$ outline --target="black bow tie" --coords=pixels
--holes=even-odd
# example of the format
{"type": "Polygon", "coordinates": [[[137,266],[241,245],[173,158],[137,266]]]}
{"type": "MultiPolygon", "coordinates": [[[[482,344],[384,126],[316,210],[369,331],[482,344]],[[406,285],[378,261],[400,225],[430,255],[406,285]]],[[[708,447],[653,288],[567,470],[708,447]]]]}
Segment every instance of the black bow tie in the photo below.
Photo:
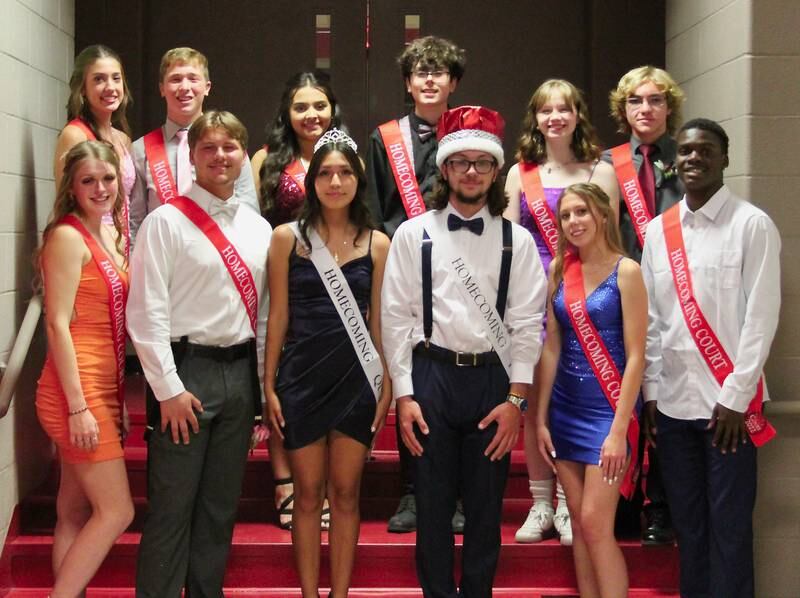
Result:
{"type": "Polygon", "coordinates": [[[477,218],[469,220],[465,220],[453,214],[449,214],[447,222],[449,231],[454,231],[465,228],[477,235],[481,235],[484,229],[484,222],[482,218],[477,218]]]}
{"type": "Polygon", "coordinates": [[[420,123],[417,127],[417,132],[419,137],[422,142],[424,142],[431,137],[436,133],[436,126],[431,126],[425,123],[420,123]]]}

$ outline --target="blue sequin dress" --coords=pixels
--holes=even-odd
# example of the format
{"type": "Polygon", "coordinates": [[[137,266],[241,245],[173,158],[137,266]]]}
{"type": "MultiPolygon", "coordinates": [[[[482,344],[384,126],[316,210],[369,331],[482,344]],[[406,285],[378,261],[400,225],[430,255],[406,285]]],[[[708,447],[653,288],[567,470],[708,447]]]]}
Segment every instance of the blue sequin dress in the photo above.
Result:
{"type": "MultiPolygon", "coordinates": [[[[557,458],[594,465],[598,464],[601,446],[608,434],[614,417],[614,413],[593,373],[570,321],[564,298],[564,285],[562,280],[553,298],[554,314],[560,326],[562,341],[561,351],[549,407],[549,427],[557,458]]],[[[617,283],[619,261],[613,271],[586,299],[588,313],[622,376],[626,362],[623,331],[623,321],[620,292],[617,283]]]]}

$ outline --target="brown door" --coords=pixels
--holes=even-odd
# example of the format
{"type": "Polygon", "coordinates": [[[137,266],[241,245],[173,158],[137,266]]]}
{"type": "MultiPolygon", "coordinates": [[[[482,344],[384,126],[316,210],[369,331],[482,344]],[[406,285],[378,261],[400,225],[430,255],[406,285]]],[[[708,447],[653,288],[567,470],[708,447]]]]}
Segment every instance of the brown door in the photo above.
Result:
{"type": "Polygon", "coordinates": [[[170,47],[189,44],[209,57],[212,89],[205,106],[232,110],[249,127],[251,152],[262,145],[264,125],[273,117],[286,79],[298,70],[324,66],[328,67],[346,122],[359,146],[365,147],[367,135],[375,126],[408,110],[404,86],[395,60],[409,36],[433,34],[448,37],[467,50],[467,72],[452,99],[455,104],[484,104],[500,111],[507,120],[506,151],[510,163],[527,101],[536,86],[548,77],[566,78],[585,90],[589,97],[592,119],[606,143],[616,143],[613,124],[607,116],[607,95],[621,74],[635,65],[664,63],[664,1],[636,2],[629,0],[495,0],[481,3],[456,0],[250,0],[229,2],[216,0],[126,1],[76,2],[76,51],[91,43],[105,43],[120,52],[135,100],[130,116],[136,137],[164,122],[164,106],[157,90],[159,57],[170,47]]]}

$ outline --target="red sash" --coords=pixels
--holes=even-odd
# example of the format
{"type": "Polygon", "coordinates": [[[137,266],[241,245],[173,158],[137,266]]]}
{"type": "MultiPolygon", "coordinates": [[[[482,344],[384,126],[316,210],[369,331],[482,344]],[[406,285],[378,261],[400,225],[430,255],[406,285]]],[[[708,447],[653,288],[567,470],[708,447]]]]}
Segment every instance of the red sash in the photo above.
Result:
{"type": "Polygon", "coordinates": [[[203,232],[218,251],[239,293],[247,313],[255,337],[256,329],[258,302],[257,290],[251,271],[232,244],[211,217],[191,199],[185,196],[178,196],[170,203],[180,211],[203,232]]]}
{"type": "Polygon", "coordinates": [[[526,196],[527,205],[540,233],[553,257],[556,255],[558,243],[558,230],[555,216],[547,203],[537,164],[521,161],[519,167],[522,188],[526,196]]]}
{"type": "Polygon", "coordinates": [[[75,118],[67,123],[68,125],[72,125],[79,128],[86,136],[88,140],[98,140],[94,133],[89,126],[83,119],[79,118],[75,118]]]}
{"type": "Polygon", "coordinates": [[[145,154],[158,198],[162,205],[171,201],[178,196],[177,185],[168,160],[162,128],[160,127],[145,135],[143,139],[145,154]]]}
{"type": "Polygon", "coordinates": [[[108,289],[109,305],[109,311],[112,333],[112,339],[117,370],[117,396],[121,407],[124,400],[125,354],[126,329],[125,311],[128,289],[127,281],[120,275],[112,260],[100,246],[78,218],[70,214],[63,217],[60,222],[72,226],[82,235],[95,263],[99,270],[108,289]]]}
{"type": "MultiPolygon", "coordinates": [[[[702,312],[694,294],[688,260],[683,239],[680,218],[680,204],[675,204],[662,215],[664,233],[670,266],[681,309],[693,340],[718,383],[722,386],[727,376],[733,372],[733,363],[702,312]]],[[[762,411],[763,395],[763,376],[758,383],[756,392],[745,413],[745,424],[749,435],[755,446],[762,446],[776,435],[776,430],[765,418],[762,411]]]]}
{"type": "Polygon", "coordinates": [[[299,159],[295,159],[286,166],[284,170],[290,176],[291,176],[303,193],[305,195],[305,187],[304,182],[306,175],[306,171],[299,159]]]}
{"type": "MultiPolygon", "coordinates": [[[[605,396],[615,413],[621,390],[622,378],[609,352],[591,319],[587,309],[581,264],[577,256],[568,252],[565,256],[564,279],[564,298],[571,323],[586,357],[605,396]]],[[[635,413],[632,412],[626,435],[630,449],[630,462],[620,487],[620,492],[629,500],[635,491],[638,474],[638,457],[639,425],[635,413]]]]}
{"type": "Polygon", "coordinates": [[[613,164],[626,206],[638,238],[640,247],[644,247],[646,228],[653,217],[649,212],[632,159],[631,147],[630,142],[610,149],[613,164]]]}
{"type": "Polygon", "coordinates": [[[427,212],[416,177],[413,162],[403,140],[398,120],[394,120],[383,124],[378,127],[379,132],[383,140],[392,170],[395,183],[398,190],[408,219],[427,212]]]}

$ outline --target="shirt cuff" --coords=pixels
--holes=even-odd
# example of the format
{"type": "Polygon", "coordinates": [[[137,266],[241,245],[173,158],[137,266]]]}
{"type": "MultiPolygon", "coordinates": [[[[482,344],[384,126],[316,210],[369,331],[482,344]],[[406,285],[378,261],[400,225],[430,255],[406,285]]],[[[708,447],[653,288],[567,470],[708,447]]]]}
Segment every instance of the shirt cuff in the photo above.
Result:
{"type": "Polygon", "coordinates": [[[394,399],[405,396],[413,396],[413,383],[411,374],[399,376],[392,380],[392,391],[394,399]]]}
{"type": "Polygon", "coordinates": [[[658,401],[658,383],[645,381],[642,386],[644,402],[658,401]]]}
{"type": "Polygon", "coordinates": [[[534,365],[530,363],[512,362],[509,383],[531,384],[533,379],[534,365]]]}
{"type": "Polygon", "coordinates": [[[727,408],[740,413],[745,413],[756,392],[746,393],[723,387],[717,402],[727,408]]]}
{"type": "Polygon", "coordinates": [[[147,380],[155,396],[159,402],[171,399],[185,391],[185,387],[176,372],[154,381],[147,380]]]}

